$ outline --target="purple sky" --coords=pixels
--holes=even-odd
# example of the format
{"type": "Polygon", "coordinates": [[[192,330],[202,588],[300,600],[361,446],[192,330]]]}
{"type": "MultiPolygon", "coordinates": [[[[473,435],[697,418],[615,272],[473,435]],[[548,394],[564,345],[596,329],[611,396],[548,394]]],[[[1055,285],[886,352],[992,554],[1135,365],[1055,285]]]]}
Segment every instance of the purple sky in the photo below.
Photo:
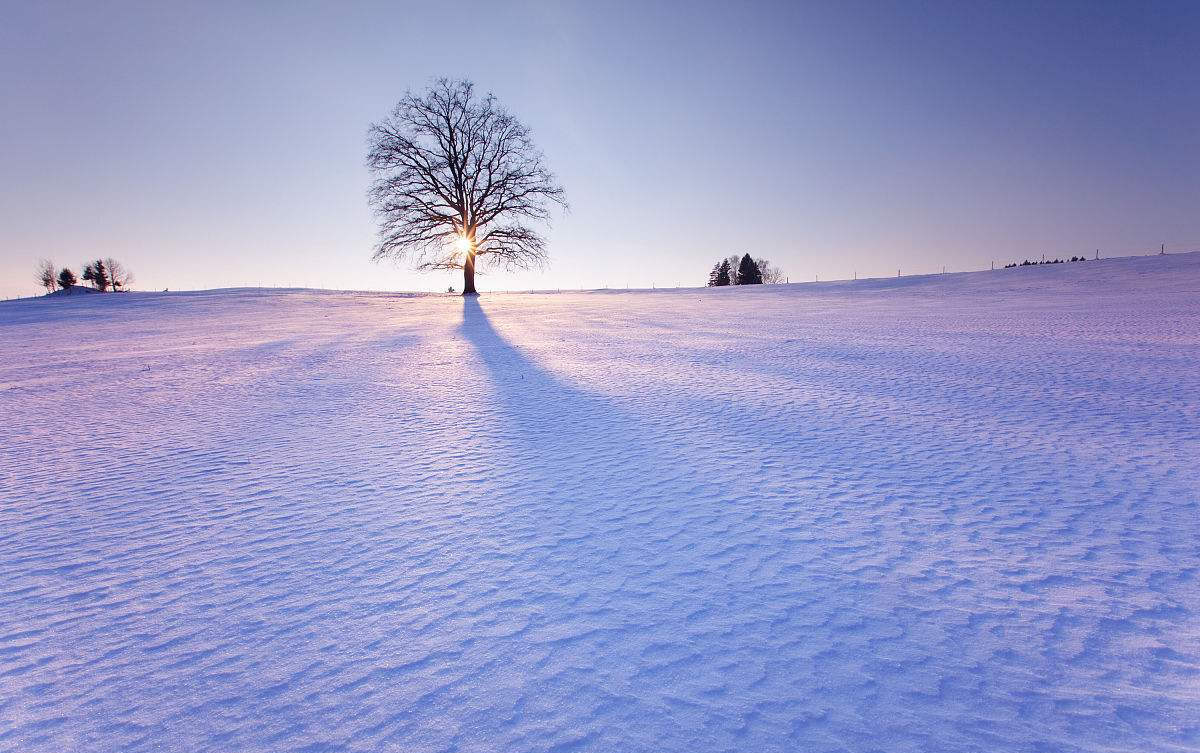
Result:
{"type": "Polygon", "coordinates": [[[481,277],[480,289],[701,285],[713,261],[734,252],[766,256],[797,280],[965,269],[1046,253],[1128,255],[1159,247],[1200,250],[1200,3],[800,3],[722,4],[508,3],[244,4],[5,2],[0,25],[0,295],[34,294],[33,269],[40,256],[77,269],[85,258],[111,255],[127,261],[143,290],[270,284],[372,289],[443,289],[459,277],[369,262],[376,227],[366,204],[365,130],[405,92],[441,75],[472,78],[527,123],[567,191],[573,210],[554,224],[548,270],[481,277]]]}

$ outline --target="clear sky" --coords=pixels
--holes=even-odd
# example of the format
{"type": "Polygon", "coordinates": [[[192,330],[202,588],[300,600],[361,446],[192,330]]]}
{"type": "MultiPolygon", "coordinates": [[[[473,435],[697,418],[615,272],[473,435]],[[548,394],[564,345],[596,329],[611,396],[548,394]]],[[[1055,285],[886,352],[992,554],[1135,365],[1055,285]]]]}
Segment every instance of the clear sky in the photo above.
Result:
{"type": "Polygon", "coordinates": [[[69,3],[0,1],[0,295],[32,294],[38,257],[76,268],[87,258],[114,255],[134,270],[142,290],[273,284],[340,288],[442,290],[460,277],[370,262],[375,226],[366,202],[365,131],[404,94],[438,76],[470,77],[529,125],[573,207],[550,230],[551,265],[543,272],[487,275],[478,284],[486,289],[700,285],[717,258],[746,251],[781,265],[792,281],[988,267],[990,261],[1079,253],[1133,254],[1159,247],[1200,249],[1200,3],[970,3],[607,3],[69,3]]]}

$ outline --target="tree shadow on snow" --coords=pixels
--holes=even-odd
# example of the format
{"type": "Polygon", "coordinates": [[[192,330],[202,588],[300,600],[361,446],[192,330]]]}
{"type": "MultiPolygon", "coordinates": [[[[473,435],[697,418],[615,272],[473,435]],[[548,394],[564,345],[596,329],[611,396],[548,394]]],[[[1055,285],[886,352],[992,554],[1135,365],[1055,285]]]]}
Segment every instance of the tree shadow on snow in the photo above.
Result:
{"type": "Polygon", "coordinates": [[[572,386],[532,360],[497,331],[476,298],[464,298],[461,332],[485,368],[492,388],[491,394],[471,396],[474,400],[489,401],[486,407],[501,423],[490,430],[499,446],[489,460],[501,464],[495,470],[512,478],[524,496],[553,504],[557,511],[568,511],[573,505],[584,505],[579,511],[594,515],[598,506],[619,505],[627,510],[653,494],[654,484],[671,465],[656,457],[651,441],[641,436],[637,420],[607,399],[572,386]]]}
{"type": "Polygon", "coordinates": [[[498,333],[477,299],[464,299],[460,332],[487,373],[492,394],[468,396],[486,402],[489,490],[502,498],[493,519],[496,565],[506,573],[496,589],[523,594],[520,609],[532,609],[527,627],[512,637],[514,651],[534,660],[513,664],[533,696],[566,698],[605,717],[610,735],[638,724],[678,698],[683,728],[664,718],[651,735],[659,739],[689,736],[685,728],[730,741],[741,735],[738,709],[746,702],[766,705],[797,691],[789,684],[810,668],[804,635],[829,647],[828,628],[790,622],[798,614],[829,625],[839,615],[854,617],[867,592],[846,585],[820,561],[821,548],[786,515],[765,508],[754,485],[732,492],[726,477],[701,464],[723,450],[695,432],[696,426],[629,412],[616,401],[577,388],[536,363],[498,333]],[[815,603],[812,613],[797,612],[799,605],[815,603]]]}
{"type": "Polygon", "coordinates": [[[576,388],[533,361],[495,329],[478,300],[468,297],[463,304],[461,333],[487,371],[492,393],[472,398],[490,401],[487,410],[492,422],[486,433],[492,449],[485,460],[495,489],[505,498],[498,521],[510,543],[528,547],[519,551],[532,579],[565,601],[559,606],[586,624],[588,610],[615,611],[632,620],[651,619],[680,598],[687,600],[687,579],[672,579],[709,545],[721,547],[719,535],[697,550],[697,537],[705,526],[697,519],[690,526],[685,519],[706,506],[681,490],[697,472],[681,461],[678,447],[672,448],[644,422],[607,398],[576,388]]]}

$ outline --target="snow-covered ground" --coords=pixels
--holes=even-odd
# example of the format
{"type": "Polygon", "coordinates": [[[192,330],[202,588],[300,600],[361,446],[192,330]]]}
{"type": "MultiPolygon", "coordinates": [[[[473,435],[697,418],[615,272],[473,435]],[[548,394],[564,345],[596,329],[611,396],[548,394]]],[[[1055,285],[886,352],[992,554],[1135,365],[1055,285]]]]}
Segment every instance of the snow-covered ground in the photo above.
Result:
{"type": "Polygon", "coordinates": [[[1200,749],[1200,253],[941,276],[737,289],[431,297],[269,290],[91,296],[0,303],[0,751],[1179,751],[1200,749]]]}

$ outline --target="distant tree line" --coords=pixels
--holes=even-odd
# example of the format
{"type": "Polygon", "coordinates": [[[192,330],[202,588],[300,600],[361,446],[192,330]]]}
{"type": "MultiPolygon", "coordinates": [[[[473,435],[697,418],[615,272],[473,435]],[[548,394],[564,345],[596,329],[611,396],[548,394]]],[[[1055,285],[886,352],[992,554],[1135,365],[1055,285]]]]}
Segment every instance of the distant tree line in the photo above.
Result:
{"type": "MultiPolygon", "coordinates": [[[[100,292],[120,292],[128,289],[134,278],[132,272],[119,261],[110,257],[87,262],[83,266],[82,279],[100,292]]],[[[38,264],[36,278],[40,286],[46,289],[47,293],[53,293],[56,289],[69,290],[80,281],[69,267],[58,270],[51,260],[42,260],[38,264]]]]}
{"type": "Polygon", "coordinates": [[[734,285],[763,284],[774,284],[783,282],[785,278],[782,271],[765,259],[753,259],[748,253],[740,257],[735,254],[723,259],[713,266],[709,276],[708,286],[712,287],[734,285]]]}
{"type": "MultiPolygon", "coordinates": [[[[1044,259],[1040,261],[1031,261],[1027,259],[1019,263],[1014,262],[1005,265],[1005,268],[1012,268],[1022,266],[1031,266],[1047,264],[1057,264],[1064,263],[1064,259],[1058,259],[1048,260],[1044,259]]],[[[1080,256],[1073,256],[1066,262],[1078,262],[1087,261],[1086,257],[1080,256]]]]}

